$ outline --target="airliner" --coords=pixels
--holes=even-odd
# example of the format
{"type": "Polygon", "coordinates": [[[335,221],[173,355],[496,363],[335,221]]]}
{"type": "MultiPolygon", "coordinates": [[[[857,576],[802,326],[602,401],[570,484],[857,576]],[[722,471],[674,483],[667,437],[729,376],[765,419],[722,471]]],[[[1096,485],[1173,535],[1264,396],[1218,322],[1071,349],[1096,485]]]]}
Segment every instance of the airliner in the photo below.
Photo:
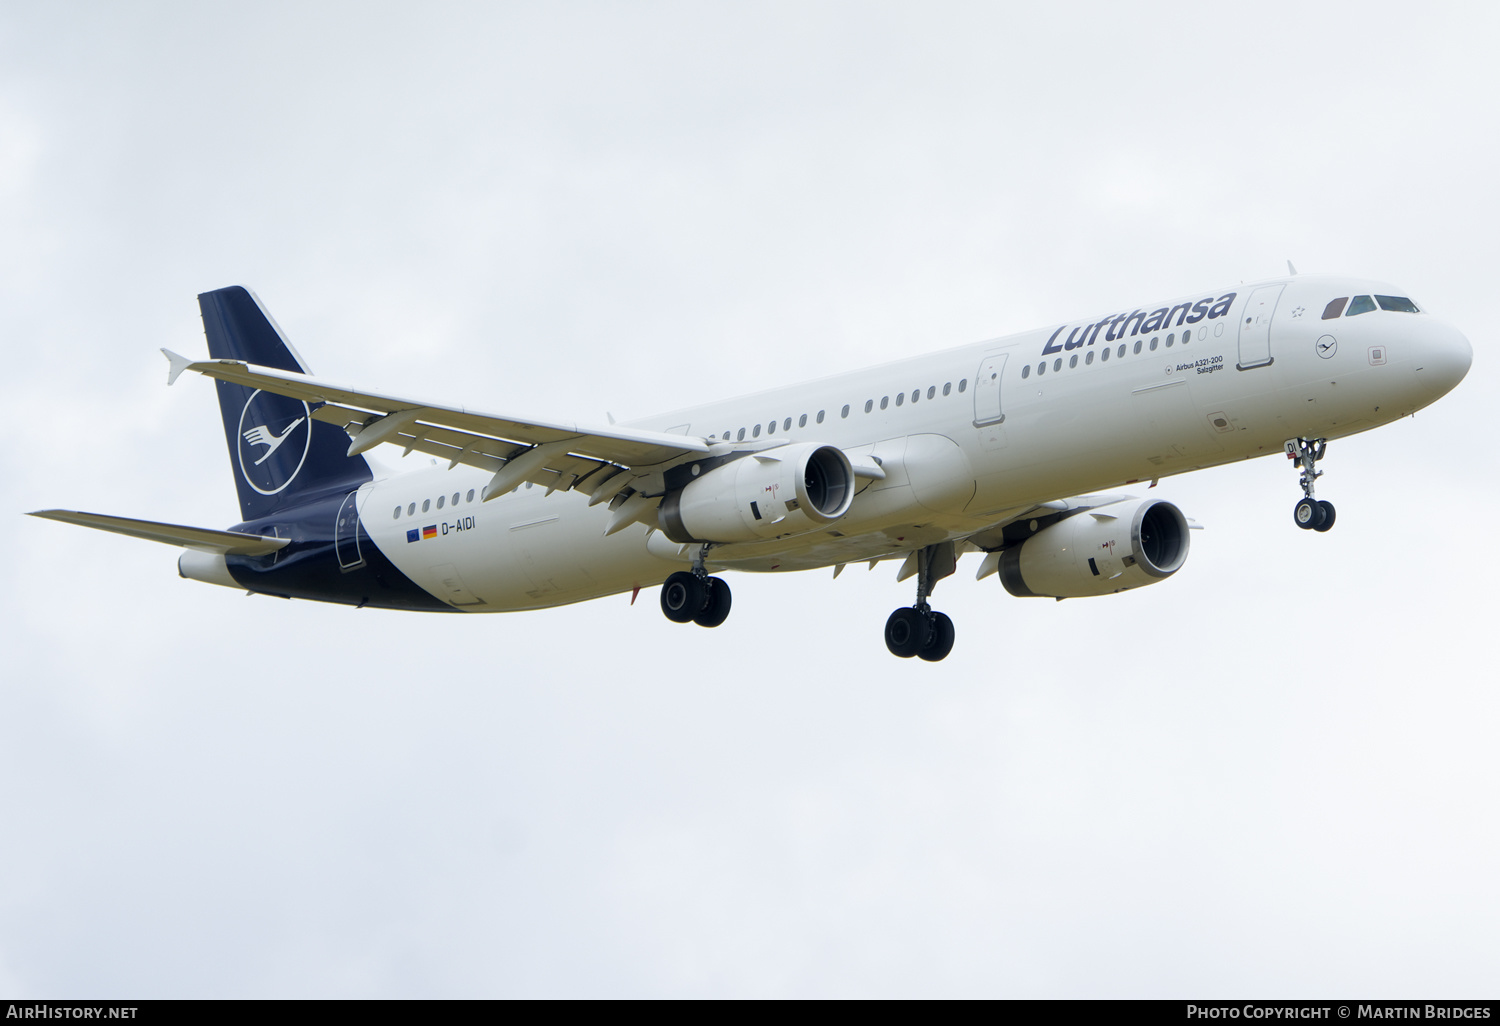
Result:
{"type": "Polygon", "coordinates": [[[557,606],[657,586],[667,620],[715,628],[731,613],[731,590],[721,571],[784,572],[893,561],[900,581],[915,578],[915,602],[889,615],[884,643],[896,657],[942,661],[955,644],[953,621],[930,605],[934,587],[969,554],[1013,596],[1062,599],[1106,595],[1161,582],[1185,565],[1193,523],[1170,501],[1120,491],[1190,471],[1283,452],[1300,474],[1295,527],[1327,532],[1336,510],[1315,492],[1328,442],[1410,416],[1456,387],[1472,365],[1470,342],[1395,286],[1361,278],[1300,275],[1287,276],[1138,306],[628,423],[544,422],[349,387],[316,378],[253,293],[237,285],[198,296],[210,358],[195,359],[167,350],[169,385],[187,371],[215,380],[242,521],[226,531],[67,510],[36,511],[37,516],[180,546],[180,576],[258,594],[403,610],[498,613],[557,606]],[[378,472],[364,454],[381,446],[431,457],[403,473],[378,472]]]}

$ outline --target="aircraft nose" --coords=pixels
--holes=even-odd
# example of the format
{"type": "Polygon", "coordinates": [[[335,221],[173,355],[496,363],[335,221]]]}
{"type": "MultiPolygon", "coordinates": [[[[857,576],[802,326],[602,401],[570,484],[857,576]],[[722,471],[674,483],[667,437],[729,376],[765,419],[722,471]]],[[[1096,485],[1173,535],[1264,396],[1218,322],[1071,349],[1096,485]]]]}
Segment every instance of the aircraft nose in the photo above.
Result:
{"type": "Polygon", "coordinates": [[[1422,363],[1418,370],[1418,376],[1423,388],[1435,398],[1442,396],[1454,388],[1466,375],[1472,364],[1472,348],[1466,337],[1456,329],[1446,324],[1434,323],[1426,343],[1422,363]]]}

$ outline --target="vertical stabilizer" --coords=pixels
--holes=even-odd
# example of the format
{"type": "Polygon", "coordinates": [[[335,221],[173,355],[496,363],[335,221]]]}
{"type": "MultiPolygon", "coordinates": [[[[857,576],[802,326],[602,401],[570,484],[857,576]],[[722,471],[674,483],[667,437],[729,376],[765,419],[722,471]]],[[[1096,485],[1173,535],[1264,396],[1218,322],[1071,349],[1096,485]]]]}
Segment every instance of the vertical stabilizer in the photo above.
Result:
{"type": "MultiPolygon", "coordinates": [[[[347,455],[348,439],[341,429],[312,419],[312,409],[304,402],[222,381],[215,381],[243,520],[251,521],[323,495],[352,490],[373,477],[364,457],[347,455]]],[[[211,358],[241,360],[249,364],[308,374],[308,369],[250,290],[239,285],[198,295],[211,358]]]]}

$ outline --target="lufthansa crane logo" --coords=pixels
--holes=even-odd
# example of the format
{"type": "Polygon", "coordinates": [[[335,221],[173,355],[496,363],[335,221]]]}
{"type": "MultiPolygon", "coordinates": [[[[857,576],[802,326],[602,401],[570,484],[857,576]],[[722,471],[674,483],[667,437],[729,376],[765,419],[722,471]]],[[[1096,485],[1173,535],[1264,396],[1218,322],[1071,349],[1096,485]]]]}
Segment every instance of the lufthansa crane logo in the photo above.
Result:
{"type": "Polygon", "coordinates": [[[237,455],[242,476],[252,489],[263,495],[274,495],[285,489],[296,477],[305,463],[311,440],[310,408],[304,402],[257,390],[247,400],[239,421],[237,455]]]}

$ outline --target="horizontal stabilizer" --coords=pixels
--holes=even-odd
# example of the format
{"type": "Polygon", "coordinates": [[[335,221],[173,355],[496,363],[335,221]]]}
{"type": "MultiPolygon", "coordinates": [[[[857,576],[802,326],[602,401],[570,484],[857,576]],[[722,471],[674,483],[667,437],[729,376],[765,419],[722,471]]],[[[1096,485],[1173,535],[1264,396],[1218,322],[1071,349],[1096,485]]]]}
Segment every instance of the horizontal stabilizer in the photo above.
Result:
{"type": "Polygon", "coordinates": [[[66,510],[33,511],[29,515],[83,526],[206,552],[251,556],[264,555],[278,550],[289,543],[289,539],[194,527],[66,510]]]}

